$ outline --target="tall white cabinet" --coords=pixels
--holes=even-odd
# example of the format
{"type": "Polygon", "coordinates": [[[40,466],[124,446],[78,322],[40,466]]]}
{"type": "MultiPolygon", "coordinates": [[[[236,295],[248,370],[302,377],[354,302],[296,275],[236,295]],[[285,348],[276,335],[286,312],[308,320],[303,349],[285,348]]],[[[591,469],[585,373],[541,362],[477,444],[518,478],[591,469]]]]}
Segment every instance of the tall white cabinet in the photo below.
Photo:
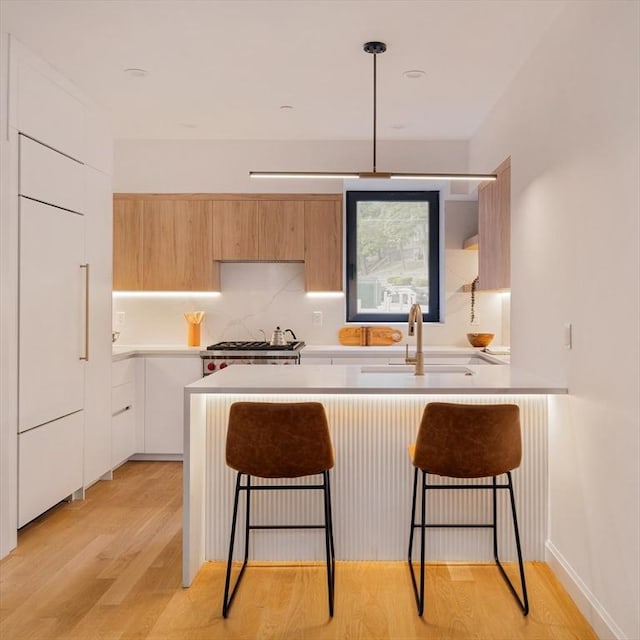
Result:
{"type": "Polygon", "coordinates": [[[83,409],[84,405],[84,381],[88,342],[86,309],[88,294],[87,264],[85,260],[85,226],[82,197],[82,165],[42,145],[20,135],[20,189],[18,202],[20,231],[19,248],[19,422],[17,430],[21,433],[83,409]],[[76,202],[64,192],[66,183],[81,194],[76,202]],[[44,177],[60,191],[60,197],[44,184],[44,177]],[[62,208],[62,204],[73,208],[62,208]]]}
{"type": "Polygon", "coordinates": [[[0,293],[3,308],[0,338],[2,386],[0,492],[0,558],[16,546],[16,530],[67,496],[79,492],[111,470],[111,283],[112,237],[111,138],[102,114],[76,87],[9,34],[1,34],[1,101],[4,106],[1,127],[2,186],[0,228],[2,239],[2,277],[0,293]]]}

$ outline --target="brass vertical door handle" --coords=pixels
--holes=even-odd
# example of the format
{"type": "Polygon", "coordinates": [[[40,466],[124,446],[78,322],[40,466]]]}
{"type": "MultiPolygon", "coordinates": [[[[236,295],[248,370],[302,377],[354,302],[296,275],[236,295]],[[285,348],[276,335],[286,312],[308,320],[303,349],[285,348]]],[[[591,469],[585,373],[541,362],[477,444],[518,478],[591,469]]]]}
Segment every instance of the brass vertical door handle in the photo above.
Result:
{"type": "Polygon", "coordinates": [[[90,268],[89,263],[80,264],[80,268],[85,270],[85,280],[84,313],[84,354],[78,359],[88,361],[89,359],[89,280],[90,268]]]}

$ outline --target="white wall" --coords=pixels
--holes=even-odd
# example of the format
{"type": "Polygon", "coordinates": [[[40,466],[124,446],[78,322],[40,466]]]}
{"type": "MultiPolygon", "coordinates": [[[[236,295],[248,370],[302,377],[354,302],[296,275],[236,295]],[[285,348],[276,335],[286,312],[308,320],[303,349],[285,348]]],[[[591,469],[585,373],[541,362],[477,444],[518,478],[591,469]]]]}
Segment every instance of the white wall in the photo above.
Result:
{"type": "MultiPolygon", "coordinates": [[[[287,180],[249,179],[249,170],[279,170],[318,171],[325,170],[366,171],[372,168],[372,142],[354,141],[255,141],[233,140],[117,140],[115,146],[114,169],[114,192],[169,192],[244,193],[259,192],[338,193],[342,191],[342,180],[287,180]]],[[[379,141],[377,146],[378,170],[392,169],[396,171],[466,171],[468,146],[466,141],[409,141],[401,142],[379,141]]]]}
{"type": "MultiPolygon", "coordinates": [[[[290,327],[309,344],[336,344],[338,329],[345,324],[344,298],[312,299],[304,294],[303,264],[223,264],[222,269],[222,295],[217,298],[114,298],[114,312],[125,311],[125,326],[113,324],[121,332],[119,344],[181,344],[186,342],[186,323],[183,312],[201,310],[207,313],[202,333],[202,344],[234,339],[262,339],[261,328],[269,335],[275,326],[290,327]],[[323,326],[312,325],[312,311],[323,311],[323,326]]],[[[370,167],[371,144],[364,142],[289,142],[120,140],[116,142],[114,190],[118,192],[220,192],[343,192],[343,181],[264,180],[248,179],[249,169],[366,169],[370,167]]],[[[425,344],[468,346],[466,332],[487,331],[496,333],[495,344],[503,343],[503,296],[495,293],[480,293],[477,298],[479,324],[469,325],[470,294],[461,292],[462,286],[471,282],[477,274],[477,252],[462,250],[462,241],[477,231],[477,204],[464,199],[469,196],[455,194],[444,208],[446,224],[445,253],[445,324],[429,325],[425,333],[425,344]]],[[[457,141],[423,142],[381,143],[378,150],[379,164],[397,170],[466,171],[468,143],[457,141]]],[[[407,187],[393,183],[390,188],[407,187]]]]}
{"type": "Polygon", "coordinates": [[[640,83],[639,2],[570,2],[470,143],[470,168],[495,167],[504,157],[511,154],[512,214],[512,361],[568,385],[571,394],[566,402],[553,402],[550,426],[550,495],[549,560],[585,611],[600,637],[640,638],[640,427],[639,423],[640,361],[639,259],[640,179],[640,83]],[[563,349],[563,325],[573,323],[573,350],[563,349]]]}

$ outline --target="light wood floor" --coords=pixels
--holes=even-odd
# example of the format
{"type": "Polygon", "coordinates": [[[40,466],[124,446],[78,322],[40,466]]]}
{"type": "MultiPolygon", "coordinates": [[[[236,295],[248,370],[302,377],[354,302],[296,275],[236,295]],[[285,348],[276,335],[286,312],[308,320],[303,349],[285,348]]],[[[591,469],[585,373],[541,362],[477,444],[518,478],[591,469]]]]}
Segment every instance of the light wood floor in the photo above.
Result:
{"type": "Polygon", "coordinates": [[[249,567],[227,621],[220,614],[224,572],[223,563],[209,563],[201,570],[192,588],[181,589],[181,464],[173,462],[130,462],[116,471],[113,482],[99,482],[87,491],[87,500],[58,506],[20,531],[18,548],[0,563],[0,639],[5,640],[162,640],[275,639],[302,640],[331,638],[337,640],[378,639],[516,640],[520,639],[589,640],[597,638],[549,570],[543,563],[526,563],[531,609],[528,619],[522,616],[493,565],[429,565],[427,569],[427,600],[424,618],[417,617],[408,571],[404,563],[343,562],[337,564],[335,616],[331,621],[327,614],[325,569],[315,564],[277,565],[257,564],[249,567]]]}

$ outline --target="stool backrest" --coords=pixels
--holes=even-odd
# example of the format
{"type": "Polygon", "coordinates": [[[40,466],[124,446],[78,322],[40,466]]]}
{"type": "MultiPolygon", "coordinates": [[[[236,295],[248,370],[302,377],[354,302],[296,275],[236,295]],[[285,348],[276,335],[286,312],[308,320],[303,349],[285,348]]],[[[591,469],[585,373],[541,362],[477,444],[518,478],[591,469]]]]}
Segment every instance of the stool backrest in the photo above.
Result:
{"type": "Polygon", "coordinates": [[[443,476],[462,478],[475,478],[499,475],[520,466],[522,452],[519,407],[511,404],[489,405],[472,405],[432,402],[425,407],[416,442],[413,457],[413,464],[424,471],[443,476]]]}
{"type": "Polygon", "coordinates": [[[324,406],[318,402],[286,403],[254,402],[236,402],[230,408],[226,445],[226,463],[234,469],[255,476],[269,478],[290,478],[316,474],[331,469],[334,464],[333,450],[324,406]]]}

